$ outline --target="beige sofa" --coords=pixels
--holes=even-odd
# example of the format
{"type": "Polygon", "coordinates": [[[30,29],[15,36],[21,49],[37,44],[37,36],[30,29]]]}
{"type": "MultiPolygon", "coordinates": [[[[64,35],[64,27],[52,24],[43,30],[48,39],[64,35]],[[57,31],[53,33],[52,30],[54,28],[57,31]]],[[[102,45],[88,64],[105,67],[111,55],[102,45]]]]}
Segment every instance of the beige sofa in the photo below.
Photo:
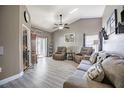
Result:
{"type": "Polygon", "coordinates": [[[105,52],[103,53],[98,53],[97,60],[96,58],[96,63],[93,64],[88,60],[82,60],[78,67],[77,68],[77,69],[72,76],[71,76],[64,82],[63,87],[66,88],[107,88],[120,87],[124,87],[124,60],[118,56],[111,54],[105,53],[105,52]],[[97,64],[98,61],[101,61],[102,66],[105,74],[104,79],[103,78],[102,82],[98,82],[93,80],[90,80],[85,77],[85,74],[89,68],[93,66],[95,64],[97,64]]]}

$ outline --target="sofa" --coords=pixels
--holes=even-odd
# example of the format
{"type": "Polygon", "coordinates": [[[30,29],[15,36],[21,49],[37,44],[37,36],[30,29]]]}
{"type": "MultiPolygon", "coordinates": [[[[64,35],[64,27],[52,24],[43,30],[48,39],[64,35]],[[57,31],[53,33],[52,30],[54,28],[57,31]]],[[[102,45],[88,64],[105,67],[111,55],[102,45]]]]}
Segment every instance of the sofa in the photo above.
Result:
{"type": "Polygon", "coordinates": [[[76,63],[80,63],[82,59],[86,58],[87,55],[87,59],[89,55],[90,56],[94,50],[93,49],[92,47],[82,47],[80,53],[76,53],[74,56],[74,60],[76,63]]]}
{"type": "Polygon", "coordinates": [[[67,51],[66,47],[58,47],[57,50],[57,52],[53,53],[53,59],[58,60],[65,60],[66,58],[66,49],[67,51]]]}
{"type": "MultiPolygon", "coordinates": [[[[92,54],[89,60],[82,60],[78,66],[76,71],[69,77],[68,78],[64,83],[63,86],[63,88],[112,88],[116,87],[123,88],[124,86],[124,72],[123,74],[124,68],[124,59],[116,54],[111,53],[107,53],[103,51],[102,52],[96,53],[96,55],[93,60],[92,54]],[[98,75],[92,75],[95,73],[92,73],[88,74],[88,72],[93,70],[98,72],[99,71],[92,69],[92,68],[98,65],[99,64],[100,64],[102,69],[102,74],[98,75]],[[90,75],[94,77],[95,76],[97,76],[97,79],[89,78],[90,75]]],[[[99,74],[99,73],[96,73],[98,74],[99,74]]]]}

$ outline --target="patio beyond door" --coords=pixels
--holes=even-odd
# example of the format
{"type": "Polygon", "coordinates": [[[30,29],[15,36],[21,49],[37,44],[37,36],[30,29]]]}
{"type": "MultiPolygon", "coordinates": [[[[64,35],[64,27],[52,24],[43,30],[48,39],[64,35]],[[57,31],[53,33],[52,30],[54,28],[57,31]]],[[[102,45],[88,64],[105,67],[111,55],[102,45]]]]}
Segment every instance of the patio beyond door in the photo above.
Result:
{"type": "Polygon", "coordinates": [[[37,50],[37,56],[39,57],[43,57],[47,56],[47,38],[37,37],[37,42],[36,46],[37,50]]]}

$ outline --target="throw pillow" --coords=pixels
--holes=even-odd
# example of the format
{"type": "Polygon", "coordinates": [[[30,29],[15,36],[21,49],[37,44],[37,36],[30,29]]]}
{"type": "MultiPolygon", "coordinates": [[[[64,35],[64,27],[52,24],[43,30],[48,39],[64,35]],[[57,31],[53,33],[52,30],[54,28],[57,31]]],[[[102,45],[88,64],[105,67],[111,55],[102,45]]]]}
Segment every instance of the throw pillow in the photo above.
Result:
{"type": "Polygon", "coordinates": [[[122,59],[118,57],[109,57],[103,61],[102,64],[104,71],[104,72],[106,76],[111,82],[115,87],[123,88],[124,86],[124,59],[122,59]]]}
{"type": "Polygon", "coordinates": [[[99,54],[94,52],[91,56],[90,59],[89,59],[92,64],[96,63],[97,57],[98,55],[99,54]]]}
{"type": "Polygon", "coordinates": [[[90,67],[86,73],[87,73],[87,77],[92,80],[100,82],[104,79],[104,72],[102,67],[101,64],[96,64],[98,63],[95,64],[91,67],[90,67]]]}
{"type": "Polygon", "coordinates": [[[109,58],[110,54],[103,52],[99,52],[97,58],[97,63],[100,63],[104,61],[102,60],[105,60],[108,56],[109,58]]]}

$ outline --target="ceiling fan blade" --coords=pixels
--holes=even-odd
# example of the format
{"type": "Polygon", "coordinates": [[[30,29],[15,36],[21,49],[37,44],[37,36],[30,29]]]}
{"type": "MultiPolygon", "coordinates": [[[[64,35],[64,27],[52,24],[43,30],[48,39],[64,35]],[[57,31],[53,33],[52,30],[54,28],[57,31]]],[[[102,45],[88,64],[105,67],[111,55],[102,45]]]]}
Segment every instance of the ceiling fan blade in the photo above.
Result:
{"type": "Polygon", "coordinates": [[[68,25],[68,23],[63,24],[66,25],[68,25]]]}
{"type": "Polygon", "coordinates": [[[56,26],[52,28],[54,29],[59,29],[59,31],[63,31],[63,28],[70,29],[70,27],[68,27],[68,23],[64,23],[66,24],[62,23],[62,14],[59,15],[60,19],[59,21],[61,22],[57,24],[55,23],[54,25],[56,26]]]}
{"type": "Polygon", "coordinates": [[[53,29],[59,28],[57,27],[53,27],[53,29]]]}
{"type": "Polygon", "coordinates": [[[58,26],[59,25],[55,23],[54,25],[58,26]]]}
{"type": "Polygon", "coordinates": [[[70,29],[70,27],[69,27],[65,27],[63,28],[70,29]]]}

